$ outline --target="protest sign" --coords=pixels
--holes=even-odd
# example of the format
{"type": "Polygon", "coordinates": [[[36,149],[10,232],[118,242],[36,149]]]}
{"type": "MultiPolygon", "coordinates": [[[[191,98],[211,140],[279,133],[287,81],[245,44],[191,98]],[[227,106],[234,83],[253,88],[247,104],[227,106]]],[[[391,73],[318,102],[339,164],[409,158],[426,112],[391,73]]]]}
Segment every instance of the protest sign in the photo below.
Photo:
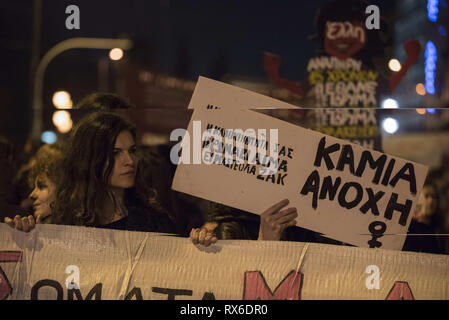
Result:
{"type": "MultiPolygon", "coordinates": [[[[298,209],[297,225],[321,233],[330,238],[358,246],[401,250],[405,238],[396,234],[405,234],[412,217],[417,196],[424,182],[427,170],[425,166],[372,150],[273,118],[248,110],[211,110],[197,107],[194,111],[184,141],[175,146],[176,150],[188,155],[177,167],[172,186],[175,190],[250,212],[259,214],[275,203],[285,198],[290,199],[290,205],[298,209]],[[266,166],[249,163],[251,159],[261,159],[248,145],[263,145],[268,155],[268,140],[246,139],[241,133],[235,134],[234,129],[251,129],[277,129],[278,144],[275,151],[278,157],[276,174],[262,174],[266,166]],[[202,162],[190,162],[192,145],[194,157],[203,129],[217,129],[220,137],[209,140],[208,148],[202,151],[202,162]],[[235,163],[238,158],[246,160],[244,164],[226,164],[220,154],[223,150],[236,155],[235,163]],[[236,140],[246,140],[244,149],[218,140],[233,135],[236,140]],[[196,122],[198,130],[192,130],[196,122]]],[[[229,95],[230,104],[233,98],[229,95]]]]}
{"type": "Polygon", "coordinates": [[[151,233],[133,232],[81,227],[50,225],[39,225],[30,233],[19,232],[0,222],[0,299],[62,299],[66,300],[93,299],[195,299],[239,300],[252,299],[292,299],[448,299],[449,256],[307,243],[271,241],[220,241],[208,248],[194,246],[189,239],[151,233]]]}
{"type": "Polygon", "coordinates": [[[190,109],[194,109],[198,107],[209,107],[210,109],[221,108],[232,109],[236,110],[241,109],[259,109],[269,108],[292,109],[297,109],[298,107],[288,103],[247,90],[204,77],[200,76],[188,107],[190,109]],[[208,92],[208,96],[204,96],[204,92],[208,92]]]}

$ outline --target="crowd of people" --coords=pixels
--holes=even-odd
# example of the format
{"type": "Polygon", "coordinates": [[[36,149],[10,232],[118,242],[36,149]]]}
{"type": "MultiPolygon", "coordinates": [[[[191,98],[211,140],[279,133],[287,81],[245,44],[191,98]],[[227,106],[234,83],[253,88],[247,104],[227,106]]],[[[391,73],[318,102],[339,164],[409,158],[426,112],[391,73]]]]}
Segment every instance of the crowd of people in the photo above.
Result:
{"type": "MultiPolygon", "coordinates": [[[[288,199],[284,199],[257,215],[179,193],[170,189],[171,183],[176,166],[169,161],[167,146],[152,147],[136,145],[136,127],[114,110],[134,107],[128,101],[114,94],[95,93],[88,96],[77,105],[77,109],[88,110],[87,115],[79,121],[63,141],[43,145],[17,169],[14,145],[0,136],[0,162],[2,175],[0,181],[0,218],[11,227],[26,232],[33,230],[37,224],[46,223],[135,231],[168,233],[191,238],[193,243],[208,246],[220,239],[277,240],[312,242],[346,245],[315,232],[295,226],[299,213],[296,208],[290,207],[288,199]]],[[[443,217],[439,208],[439,190],[430,180],[425,183],[403,250],[433,253],[449,253],[447,237],[428,235],[445,233],[443,217]]]]}
{"type": "MultiPolygon", "coordinates": [[[[31,231],[37,223],[49,223],[134,231],[172,233],[190,237],[194,243],[199,243],[207,246],[217,241],[215,234],[208,226],[199,201],[183,198],[165,190],[160,191],[150,184],[156,157],[151,157],[151,151],[136,145],[136,132],[133,124],[112,110],[131,107],[127,101],[118,96],[109,94],[93,94],[82,100],[77,108],[91,111],[78,123],[63,143],[42,146],[19,172],[18,182],[26,178],[32,190],[27,198],[14,203],[9,195],[2,195],[2,212],[5,216],[3,221],[13,228],[27,232],[31,231]],[[159,194],[171,195],[171,200],[163,202],[159,194]],[[183,204],[191,203],[190,210],[185,211],[183,204]]],[[[262,219],[260,240],[280,240],[282,230],[294,224],[297,214],[294,208],[281,209],[288,205],[288,200],[283,200],[263,212],[268,218],[265,224],[262,219]]],[[[13,165],[13,148],[5,139],[5,160],[11,168],[13,165]]],[[[3,183],[2,190],[10,190],[14,184],[9,179],[3,183]]],[[[2,172],[11,172],[7,168],[2,172]]]]}

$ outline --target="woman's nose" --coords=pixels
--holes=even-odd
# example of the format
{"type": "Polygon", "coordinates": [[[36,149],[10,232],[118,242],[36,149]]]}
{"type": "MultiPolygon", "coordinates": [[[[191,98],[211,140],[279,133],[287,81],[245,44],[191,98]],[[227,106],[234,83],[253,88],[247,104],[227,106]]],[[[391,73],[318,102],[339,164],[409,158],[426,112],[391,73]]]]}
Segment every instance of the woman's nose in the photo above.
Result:
{"type": "Polygon", "coordinates": [[[129,154],[131,153],[125,152],[124,155],[124,164],[127,165],[134,165],[135,161],[133,155],[129,154]]]}
{"type": "Polygon", "coordinates": [[[34,202],[37,198],[37,188],[34,188],[30,195],[29,194],[29,198],[33,200],[34,202]]]}

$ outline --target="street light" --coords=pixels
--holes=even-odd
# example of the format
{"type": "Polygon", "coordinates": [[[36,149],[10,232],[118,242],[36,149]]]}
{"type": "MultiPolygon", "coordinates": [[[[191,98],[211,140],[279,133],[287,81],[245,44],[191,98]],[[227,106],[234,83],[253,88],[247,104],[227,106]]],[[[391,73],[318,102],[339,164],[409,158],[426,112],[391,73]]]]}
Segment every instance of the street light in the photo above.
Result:
{"type": "Polygon", "coordinates": [[[390,69],[391,70],[395,72],[400,71],[401,67],[401,66],[400,62],[396,59],[391,59],[388,64],[388,65],[390,69]]]}
{"type": "Polygon", "coordinates": [[[112,48],[109,54],[110,59],[115,61],[120,60],[123,56],[123,50],[119,48],[112,48]]]}
{"type": "Polygon", "coordinates": [[[65,91],[56,91],[53,96],[52,101],[54,105],[57,109],[71,109],[73,104],[69,93],[65,91]]]}
{"type": "Polygon", "coordinates": [[[55,57],[61,53],[70,49],[79,48],[102,49],[122,48],[122,49],[127,50],[131,48],[133,44],[131,40],[127,39],[95,38],[87,38],[79,37],[62,41],[50,49],[42,58],[36,70],[33,94],[33,103],[32,107],[33,113],[33,118],[31,134],[31,138],[37,141],[40,137],[42,129],[42,109],[43,83],[45,71],[48,65],[52,60],[55,57]]]}

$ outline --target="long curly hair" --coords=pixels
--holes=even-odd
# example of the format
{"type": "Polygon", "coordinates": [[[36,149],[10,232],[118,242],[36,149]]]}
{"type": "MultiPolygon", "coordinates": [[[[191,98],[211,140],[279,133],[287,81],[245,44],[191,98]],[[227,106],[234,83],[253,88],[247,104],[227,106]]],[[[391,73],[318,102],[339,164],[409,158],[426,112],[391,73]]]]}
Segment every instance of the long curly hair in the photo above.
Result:
{"type": "MultiPolygon", "coordinates": [[[[112,200],[117,209],[118,204],[109,186],[109,182],[114,168],[114,146],[118,135],[123,131],[129,131],[135,140],[136,134],[134,125],[117,114],[102,112],[94,112],[81,120],[73,131],[66,146],[65,157],[62,165],[63,169],[62,173],[56,184],[56,200],[52,209],[55,223],[60,224],[91,226],[99,225],[105,218],[101,206],[109,196],[112,200]]],[[[141,179],[137,179],[132,191],[143,204],[148,204],[148,194],[150,194],[150,188],[142,183],[141,179]]],[[[139,176],[139,166],[135,175],[139,176]]]]}
{"type": "Polygon", "coordinates": [[[42,176],[47,177],[52,183],[56,182],[61,174],[61,163],[63,159],[63,153],[62,146],[57,143],[53,144],[46,144],[40,147],[35,155],[32,159],[32,164],[28,176],[28,184],[32,190],[35,184],[36,179],[42,176]]]}

